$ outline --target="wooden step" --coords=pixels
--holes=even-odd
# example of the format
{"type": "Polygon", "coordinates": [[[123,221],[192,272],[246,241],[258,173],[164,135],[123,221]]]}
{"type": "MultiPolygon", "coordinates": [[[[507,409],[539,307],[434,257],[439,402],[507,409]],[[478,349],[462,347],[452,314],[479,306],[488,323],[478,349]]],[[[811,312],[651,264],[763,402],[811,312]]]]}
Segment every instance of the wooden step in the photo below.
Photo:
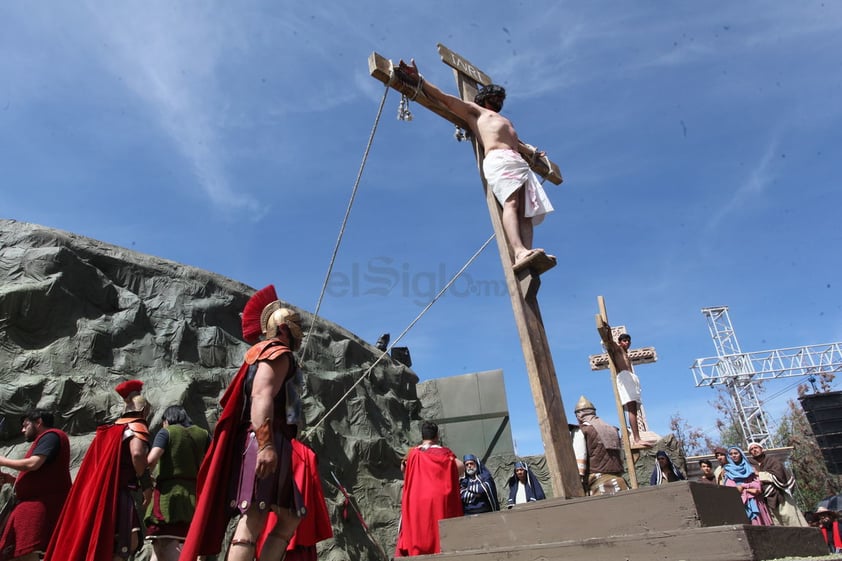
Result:
{"type": "Polygon", "coordinates": [[[616,494],[566,500],[554,498],[517,506],[513,509],[449,519],[440,521],[442,551],[457,551],[508,546],[513,543],[532,544],[554,543],[560,541],[638,534],[642,532],[667,531],[726,525],[749,524],[737,489],[685,481],[627,491],[616,494]]]}
{"type": "Polygon", "coordinates": [[[821,561],[827,561],[827,547],[820,532],[814,528],[753,526],[749,524],[736,489],[691,482],[680,482],[654,487],[646,487],[616,494],[567,500],[551,499],[518,506],[513,509],[440,521],[442,554],[435,556],[420,556],[418,559],[474,561],[554,561],[559,560],[612,561],[762,561],[787,557],[823,557],[821,561]]]}
{"type": "MultiPolygon", "coordinates": [[[[821,557],[822,561],[827,561],[827,548],[819,531],[815,528],[769,527],[746,525],[730,525],[665,531],[651,531],[633,535],[596,537],[578,540],[561,540],[552,543],[534,544],[511,543],[506,546],[478,550],[447,552],[434,556],[419,556],[414,559],[433,561],[457,560],[462,561],[631,561],[764,561],[786,557],[808,558],[821,557]]],[[[559,536],[563,535],[563,528],[559,528],[559,536]]],[[[599,526],[598,520],[593,524],[599,526]]]]}

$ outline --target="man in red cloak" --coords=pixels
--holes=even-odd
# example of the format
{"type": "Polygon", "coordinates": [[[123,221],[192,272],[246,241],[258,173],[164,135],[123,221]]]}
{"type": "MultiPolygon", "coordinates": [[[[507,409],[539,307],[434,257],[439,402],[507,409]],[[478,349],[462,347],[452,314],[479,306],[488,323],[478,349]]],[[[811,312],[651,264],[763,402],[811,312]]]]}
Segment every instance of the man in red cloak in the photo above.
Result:
{"type": "Polygon", "coordinates": [[[143,384],[141,380],[131,380],[118,385],[115,389],[125,401],[125,412],[114,423],[98,427],[81,465],[47,549],[44,561],[116,561],[125,560],[142,547],[141,523],[135,497],[142,490],[144,508],[152,497],[152,485],[147,466],[148,447],[150,439],[146,418],[148,407],[145,399],[140,394],[143,384]]]}
{"type": "Polygon", "coordinates": [[[243,339],[253,345],[246,353],[244,363],[230,384],[221,401],[223,409],[215,428],[213,441],[200,469],[197,485],[198,496],[196,510],[180,557],[180,561],[195,561],[199,555],[214,555],[220,552],[229,518],[240,515],[227,556],[228,561],[252,561],[259,552],[258,560],[282,560],[301,520],[310,508],[305,482],[295,475],[297,464],[295,443],[300,404],[297,388],[297,369],[292,352],[298,349],[302,339],[299,315],[294,310],[282,307],[272,285],[258,291],[247,303],[242,315],[243,339]]]}
{"type": "Polygon", "coordinates": [[[7,520],[4,528],[0,528],[0,559],[16,561],[35,561],[45,551],[71,486],[69,467],[70,449],[68,437],[63,431],[54,428],[54,417],[50,411],[35,409],[27,412],[22,421],[22,431],[26,440],[32,444],[22,460],[13,460],[0,455],[0,467],[11,468],[19,471],[17,478],[0,471],[0,483],[14,484],[16,503],[7,520]]]}
{"type": "Polygon", "coordinates": [[[459,479],[464,468],[462,463],[451,450],[438,444],[438,427],[434,422],[425,421],[421,426],[422,441],[420,445],[411,449],[401,466],[405,476],[401,508],[401,522],[396,549],[395,557],[440,553],[441,549],[438,524],[439,520],[464,515],[460,496],[459,479]]]}

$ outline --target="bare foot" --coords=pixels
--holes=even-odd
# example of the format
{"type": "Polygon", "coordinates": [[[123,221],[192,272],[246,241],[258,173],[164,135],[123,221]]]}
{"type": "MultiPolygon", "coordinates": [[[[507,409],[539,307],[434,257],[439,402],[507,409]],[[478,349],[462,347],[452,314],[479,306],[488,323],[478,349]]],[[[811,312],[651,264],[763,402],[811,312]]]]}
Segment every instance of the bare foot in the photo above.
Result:
{"type": "Polygon", "coordinates": [[[650,448],[656,443],[652,441],[640,440],[636,440],[632,439],[630,445],[631,448],[650,448]]]}
{"type": "Polygon", "coordinates": [[[535,248],[531,249],[525,250],[516,254],[513,269],[517,271],[526,267],[530,261],[536,258],[539,254],[544,253],[544,250],[539,248],[535,248]]]}
{"type": "Polygon", "coordinates": [[[538,251],[543,251],[543,249],[537,248],[530,249],[525,249],[518,251],[515,255],[515,262],[519,262],[538,251]]]}

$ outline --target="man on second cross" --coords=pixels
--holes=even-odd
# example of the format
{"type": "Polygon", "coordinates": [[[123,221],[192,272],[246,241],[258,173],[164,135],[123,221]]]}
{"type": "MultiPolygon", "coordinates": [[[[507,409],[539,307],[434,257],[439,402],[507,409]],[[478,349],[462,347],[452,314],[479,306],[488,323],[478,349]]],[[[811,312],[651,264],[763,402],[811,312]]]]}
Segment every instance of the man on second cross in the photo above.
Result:
{"type": "Polygon", "coordinates": [[[650,447],[655,443],[641,438],[641,433],[648,430],[642,403],[640,383],[639,379],[633,370],[631,359],[628,354],[631,338],[627,333],[620,334],[616,343],[610,335],[610,327],[599,328],[607,351],[611,356],[617,371],[617,387],[623,409],[627,412],[632,438],[631,446],[635,448],[650,447]]]}
{"type": "MultiPolygon", "coordinates": [[[[503,227],[514,254],[514,271],[526,268],[539,253],[545,253],[543,249],[533,247],[533,226],[542,222],[545,214],[552,212],[553,208],[540,183],[518,151],[519,139],[512,122],[500,114],[506,95],[504,87],[492,84],[483,87],[476,96],[474,102],[467,102],[457,97],[445,93],[435,86],[424,81],[413,61],[408,65],[401,60],[399,68],[408,76],[418,80],[420,89],[430,98],[439,102],[455,115],[466,122],[484,150],[483,172],[488,185],[501,205],[503,227]]],[[[556,257],[545,254],[554,263],[556,257]]],[[[542,152],[536,151],[536,156],[542,156],[542,152]]]]}

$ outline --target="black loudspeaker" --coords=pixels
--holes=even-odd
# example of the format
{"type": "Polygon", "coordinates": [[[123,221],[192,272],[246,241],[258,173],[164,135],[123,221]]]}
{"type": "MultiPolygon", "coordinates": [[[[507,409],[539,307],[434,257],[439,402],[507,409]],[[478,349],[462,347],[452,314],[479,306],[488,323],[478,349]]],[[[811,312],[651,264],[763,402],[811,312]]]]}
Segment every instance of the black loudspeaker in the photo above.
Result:
{"type": "Polygon", "coordinates": [[[391,351],[391,355],[392,359],[410,368],[412,364],[410,353],[408,347],[392,347],[391,351]]]}
{"type": "Polygon", "coordinates": [[[822,453],[827,468],[830,473],[838,475],[842,474],[842,391],[831,392],[806,395],[798,397],[822,453]]]}

